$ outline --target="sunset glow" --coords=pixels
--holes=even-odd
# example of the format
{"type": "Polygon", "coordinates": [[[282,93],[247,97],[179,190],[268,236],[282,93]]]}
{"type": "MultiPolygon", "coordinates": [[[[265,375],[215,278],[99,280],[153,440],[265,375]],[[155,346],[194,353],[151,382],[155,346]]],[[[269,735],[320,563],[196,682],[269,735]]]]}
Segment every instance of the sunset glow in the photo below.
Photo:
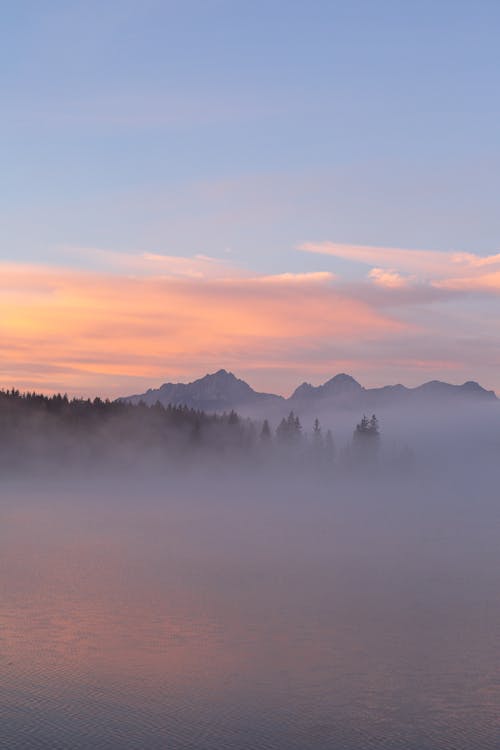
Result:
{"type": "Polygon", "coordinates": [[[353,5],[320,3],[316,14],[304,3],[256,8],[253,14],[236,4],[188,3],[174,11],[153,0],[143,10],[130,3],[77,3],[63,12],[51,3],[32,4],[27,15],[13,7],[6,18],[6,99],[1,126],[6,153],[0,257],[0,386],[112,397],[155,387],[168,380],[187,382],[223,366],[259,389],[287,394],[305,379],[317,383],[345,370],[367,385],[399,382],[415,385],[427,379],[475,380],[500,391],[498,342],[500,289],[498,115],[493,92],[498,88],[490,35],[496,25],[486,12],[473,17],[448,3],[432,12],[418,5],[359,12],[353,5]]]}
{"type": "MultiPolygon", "coordinates": [[[[414,384],[438,371],[446,371],[454,380],[467,379],[469,373],[459,361],[450,336],[461,314],[455,305],[476,305],[498,291],[498,256],[483,258],[432,252],[339,247],[328,244],[304,248],[309,252],[343,256],[369,267],[364,279],[354,282],[327,271],[252,275],[224,262],[203,257],[185,258],[162,256],[107,254],[107,271],[4,262],[0,267],[2,379],[7,386],[90,395],[100,393],[111,397],[173,378],[190,378],[218,368],[221,364],[240,373],[249,374],[260,388],[275,388],[278,377],[284,394],[303,378],[326,377],[346,368],[375,383],[391,378],[393,364],[414,384]],[[380,353],[373,359],[373,346],[378,345],[380,353]],[[465,297],[475,291],[474,300],[465,297]]],[[[470,344],[477,352],[483,338],[485,358],[490,356],[487,330],[472,329],[470,344]]],[[[485,384],[495,386],[491,376],[484,375],[485,384]]],[[[481,371],[481,360],[474,364],[481,371]]]]}

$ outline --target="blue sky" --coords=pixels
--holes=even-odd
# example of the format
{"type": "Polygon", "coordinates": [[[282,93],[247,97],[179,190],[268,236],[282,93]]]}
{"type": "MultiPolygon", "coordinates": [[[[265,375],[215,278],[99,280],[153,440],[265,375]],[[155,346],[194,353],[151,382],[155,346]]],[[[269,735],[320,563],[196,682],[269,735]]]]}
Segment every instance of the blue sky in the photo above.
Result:
{"type": "Polygon", "coordinates": [[[305,257],[294,249],[300,242],[326,240],[335,242],[490,253],[498,248],[500,168],[498,128],[500,76],[498,45],[500,6],[495,2],[198,2],[38,2],[16,2],[4,9],[2,44],[3,238],[1,256],[51,261],[67,246],[221,256],[229,251],[243,266],[265,272],[336,266],[334,262],[305,257]]]}

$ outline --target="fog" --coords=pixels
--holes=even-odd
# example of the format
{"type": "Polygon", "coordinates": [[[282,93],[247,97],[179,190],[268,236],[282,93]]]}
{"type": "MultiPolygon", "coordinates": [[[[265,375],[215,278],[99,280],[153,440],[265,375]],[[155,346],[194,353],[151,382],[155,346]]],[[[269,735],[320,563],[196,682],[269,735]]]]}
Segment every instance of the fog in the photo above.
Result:
{"type": "Polygon", "coordinates": [[[245,481],[258,475],[275,476],[282,482],[292,475],[309,475],[314,482],[329,482],[369,475],[378,482],[403,474],[416,484],[424,477],[445,473],[473,483],[495,482],[500,450],[500,401],[456,399],[441,400],[428,398],[415,404],[383,405],[376,409],[375,429],[370,431],[371,410],[364,416],[360,411],[323,402],[290,412],[288,407],[270,408],[268,415],[261,412],[209,414],[184,407],[132,405],[115,402],[72,400],[59,396],[49,397],[0,391],[0,477],[63,477],[68,474],[89,476],[155,475],[172,478],[203,473],[241,476],[245,481]]]}
{"type": "Polygon", "coordinates": [[[170,748],[201,750],[268,748],[278,750],[497,748],[500,742],[500,503],[500,412],[497,404],[435,404],[377,410],[378,436],[352,437],[364,415],[349,410],[299,414],[300,436],[275,434],[285,414],[270,415],[270,437],[262,437],[262,420],[227,415],[219,421],[192,421],[157,413],[154,422],[145,410],[109,412],[100,404],[102,419],[91,410],[76,427],[70,406],[55,417],[52,407],[22,415],[3,409],[0,496],[2,558],[0,624],[1,696],[0,745],[10,748],[170,748]],[[332,432],[333,450],[325,453],[326,431],[332,432]],[[322,434],[312,432],[316,417],[322,434]]]}

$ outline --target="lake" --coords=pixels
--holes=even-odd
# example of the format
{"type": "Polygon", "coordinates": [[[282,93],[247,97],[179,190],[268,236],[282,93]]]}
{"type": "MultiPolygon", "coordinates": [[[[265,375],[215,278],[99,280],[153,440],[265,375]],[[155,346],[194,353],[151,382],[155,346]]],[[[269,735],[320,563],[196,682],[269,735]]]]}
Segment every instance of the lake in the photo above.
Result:
{"type": "Polygon", "coordinates": [[[189,477],[177,479],[3,481],[1,490],[0,709],[0,748],[183,750],[389,750],[487,750],[500,747],[500,517],[497,491],[444,479],[415,482],[337,482],[330,486],[260,478],[189,477]]]}

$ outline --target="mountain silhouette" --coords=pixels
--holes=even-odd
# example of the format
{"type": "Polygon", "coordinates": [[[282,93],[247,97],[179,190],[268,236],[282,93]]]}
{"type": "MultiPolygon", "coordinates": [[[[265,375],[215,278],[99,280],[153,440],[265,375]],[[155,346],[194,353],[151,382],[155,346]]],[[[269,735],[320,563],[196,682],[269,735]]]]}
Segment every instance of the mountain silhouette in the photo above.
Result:
{"type": "Polygon", "coordinates": [[[285,401],[282,397],[270,394],[256,392],[244,381],[224,369],[220,369],[216,373],[206,375],[190,383],[166,383],[156,389],[150,389],[142,394],[125,397],[120,399],[136,404],[142,401],[148,405],[153,405],[158,401],[164,405],[185,405],[189,407],[206,411],[226,411],[242,407],[251,407],[264,403],[285,401]]]}
{"type": "Polygon", "coordinates": [[[247,411],[264,407],[284,407],[297,410],[320,406],[351,409],[373,409],[383,406],[410,403],[414,404],[460,400],[475,401],[497,401],[494,391],[487,390],[474,381],[468,381],[460,385],[434,380],[412,388],[399,384],[366,389],[350,375],[341,372],[317,387],[304,381],[288,398],[273,394],[257,392],[247,383],[224,369],[206,375],[190,383],[166,383],[155,389],[150,389],[144,393],[123,397],[118,400],[136,403],[143,402],[150,406],[159,401],[163,404],[182,405],[206,411],[219,412],[233,409],[247,411]]]}

